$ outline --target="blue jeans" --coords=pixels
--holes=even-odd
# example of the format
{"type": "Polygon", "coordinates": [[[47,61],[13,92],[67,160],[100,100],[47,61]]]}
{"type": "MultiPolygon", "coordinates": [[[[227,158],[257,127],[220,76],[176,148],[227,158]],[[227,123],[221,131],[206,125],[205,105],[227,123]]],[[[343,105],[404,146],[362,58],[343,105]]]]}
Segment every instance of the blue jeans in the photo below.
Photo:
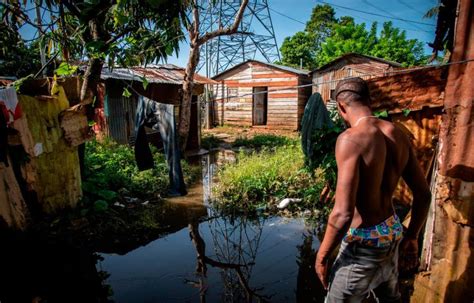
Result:
{"type": "Polygon", "coordinates": [[[360,302],[367,297],[370,291],[374,292],[379,302],[400,302],[400,294],[398,286],[398,251],[399,241],[395,241],[388,247],[381,248],[364,246],[359,243],[342,241],[338,256],[331,270],[331,274],[329,280],[329,288],[326,300],[327,303],[338,302],[360,302]]]}

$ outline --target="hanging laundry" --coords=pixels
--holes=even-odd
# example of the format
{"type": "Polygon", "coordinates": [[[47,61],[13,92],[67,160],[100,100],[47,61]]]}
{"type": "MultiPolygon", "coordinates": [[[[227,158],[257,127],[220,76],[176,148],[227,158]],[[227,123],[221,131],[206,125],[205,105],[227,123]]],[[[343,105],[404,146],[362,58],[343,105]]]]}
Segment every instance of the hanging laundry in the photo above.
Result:
{"type": "Polygon", "coordinates": [[[163,142],[164,150],[169,169],[169,177],[170,181],[169,194],[171,196],[186,195],[187,193],[185,185],[180,161],[181,157],[177,139],[174,109],[174,105],[159,103],[139,95],[136,114],[135,125],[135,156],[138,168],[142,170],[153,168],[154,164],[153,160],[153,156],[149,147],[145,129],[146,126],[159,131],[163,142]]]}
{"type": "Polygon", "coordinates": [[[16,91],[14,87],[10,87],[5,89],[0,89],[0,107],[8,125],[12,123],[15,120],[21,117],[22,113],[21,108],[18,104],[18,100],[16,91]]]}
{"type": "Polygon", "coordinates": [[[314,141],[312,137],[313,132],[318,129],[322,129],[324,127],[333,127],[333,123],[329,115],[329,113],[319,93],[314,93],[309,99],[305,107],[304,113],[301,124],[301,140],[303,152],[305,156],[305,163],[310,164],[313,154],[313,147],[314,141]]]}

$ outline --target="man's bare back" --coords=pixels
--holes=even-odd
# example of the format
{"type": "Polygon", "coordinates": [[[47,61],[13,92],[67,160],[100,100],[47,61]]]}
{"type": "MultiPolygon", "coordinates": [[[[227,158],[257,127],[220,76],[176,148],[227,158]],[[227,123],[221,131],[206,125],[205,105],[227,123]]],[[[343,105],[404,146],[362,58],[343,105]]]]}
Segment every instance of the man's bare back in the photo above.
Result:
{"type": "MultiPolygon", "coordinates": [[[[395,300],[399,297],[397,286],[398,269],[396,265],[399,245],[404,268],[408,269],[416,267],[418,259],[418,237],[427,215],[431,195],[427,181],[418,163],[408,138],[402,131],[389,122],[375,118],[370,107],[370,97],[367,85],[364,80],[358,78],[341,81],[336,87],[335,96],[340,116],[350,128],[338,137],[336,148],[336,160],[338,168],[337,182],[334,206],[329,217],[325,235],[318,252],[315,264],[316,271],[325,288],[329,287],[328,277],[330,269],[329,259],[334,249],[343,241],[342,249],[347,249],[351,243],[349,251],[355,254],[338,263],[332,277],[337,277],[336,271],[340,274],[336,280],[336,286],[332,287],[328,294],[331,302],[337,297],[352,298],[362,298],[375,285],[366,282],[376,276],[376,269],[384,267],[394,273],[386,281],[371,280],[384,286],[384,294],[395,300]],[[401,176],[413,193],[412,211],[410,223],[400,244],[402,228],[399,219],[394,213],[392,196],[401,176]],[[348,262],[359,262],[358,256],[354,248],[359,244],[368,253],[379,257],[380,263],[369,261],[364,268],[342,266],[348,262]],[[386,249],[391,258],[387,264],[385,254],[377,256],[381,252],[373,247],[386,249]],[[353,287],[345,290],[343,285],[348,285],[350,276],[353,287]],[[364,271],[364,275],[356,274],[357,270],[364,271]]],[[[340,251],[338,258],[343,258],[340,251]]]]}
{"type": "Polygon", "coordinates": [[[352,145],[352,149],[354,153],[358,153],[360,158],[359,169],[359,181],[356,200],[355,210],[351,225],[352,228],[365,227],[376,225],[394,214],[392,203],[392,195],[407,163],[410,153],[410,147],[408,139],[404,133],[389,122],[372,117],[369,117],[360,121],[356,127],[351,127],[338,137],[338,144],[343,144],[342,141],[348,141],[345,145],[352,145]]]}

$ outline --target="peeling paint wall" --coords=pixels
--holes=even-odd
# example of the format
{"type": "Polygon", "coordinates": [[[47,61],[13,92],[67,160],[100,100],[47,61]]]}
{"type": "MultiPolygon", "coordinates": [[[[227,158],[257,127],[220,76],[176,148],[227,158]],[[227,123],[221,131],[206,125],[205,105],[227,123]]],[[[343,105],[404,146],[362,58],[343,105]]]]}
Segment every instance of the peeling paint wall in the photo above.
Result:
{"type": "MultiPolygon", "coordinates": [[[[429,259],[424,260],[427,264],[427,270],[416,277],[412,302],[474,302],[474,256],[472,250],[474,246],[474,135],[473,122],[474,84],[474,62],[470,61],[459,64],[454,64],[449,67],[449,73],[445,91],[444,112],[440,133],[440,152],[437,160],[439,167],[436,178],[436,186],[434,194],[434,203],[431,208],[431,215],[433,219],[433,227],[424,235],[431,241],[425,241],[425,248],[428,252],[429,259]]],[[[453,55],[451,59],[453,63],[474,59],[474,4],[472,0],[459,0],[453,55]]]]}

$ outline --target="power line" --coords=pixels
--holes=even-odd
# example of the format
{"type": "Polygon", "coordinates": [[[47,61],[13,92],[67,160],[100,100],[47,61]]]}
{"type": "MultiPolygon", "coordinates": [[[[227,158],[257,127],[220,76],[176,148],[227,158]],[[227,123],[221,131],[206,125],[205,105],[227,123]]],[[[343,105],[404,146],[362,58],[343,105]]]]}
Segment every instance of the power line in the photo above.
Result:
{"type": "MultiPolygon", "coordinates": [[[[301,85],[291,86],[273,89],[267,89],[266,91],[262,91],[253,93],[249,93],[238,95],[228,96],[224,98],[219,98],[214,101],[220,101],[226,99],[232,99],[245,97],[268,93],[283,91],[290,89],[302,88],[321,85],[324,84],[335,83],[344,80],[357,78],[359,77],[348,77],[346,78],[326,81],[301,85]]],[[[454,65],[459,64],[463,64],[471,62],[474,62],[474,58],[442,64],[436,65],[431,65],[415,68],[411,68],[389,71],[384,72],[381,74],[366,74],[367,76],[371,76],[375,77],[380,76],[386,76],[405,73],[405,72],[416,71],[427,69],[436,68],[454,65]]]]}
{"type": "MultiPolygon", "coordinates": [[[[271,8],[268,8],[277,14],[296,22],[301,24],[305,25],[307,24],[290,16],[271,8]]],[[[399,27],[397,25],[397,28],[408,31],[419,32],[432,33],[432,31],[424,30],[420,30],[407,28],[399,27]]],[[[371,20],[363,17],[361,16],[353,16],[359,18],[368,22],[376,22],[375,20],[371,20]]],[[[337,7],[343,9],[345,9],[341,7],[337,7]]],[[[353,10],[348,8],[347,8],[349,10],[353,10]]]]}
{"type": "Polygon", "coordinates": [[[402,0],[397,0],[398,2],[402,4],[406,7],[419,13],[423,15],[423,16],[427,13],[424,13],[419,10],[415,7],[414,7],[411,5],[402,0]]]}
{"type": "MultiPolygon", "coordinates": [[[[372,4],[367,0],[363,0],[363,2],[375,9],[383,12],[395,18],[397,18],[399,17],[395,15],[388,11],[373,4],[372,4]]],[[[413,26],[423,31],[425,31],[426,30],[422,28],[416,24],[413,24],[413,26]]],[[[406,21],[402,21],[409,25],[411,24],[406,21]]]]}
{"type": "Polygon", "coordinates": [[[276,13],[293,21],[297,22],[301,24],[305,25],[307,24],[303,22],[292,17],[275,10],[274,9],[269,7],[270,10],[276,13]]]}
{"type": "Polygon", "coordinates": [[[411,23],[424,25],[431,26],[435,27],[437,25],[428,23],[412,20],[396,17],[380,14],[376,13],[368,12],[348,7],[338,5],[330,3],[320,0],[318,0],[318,2],[336,7],[337,7],[362,13],[375,16],[402,21],[411,23]]]}

